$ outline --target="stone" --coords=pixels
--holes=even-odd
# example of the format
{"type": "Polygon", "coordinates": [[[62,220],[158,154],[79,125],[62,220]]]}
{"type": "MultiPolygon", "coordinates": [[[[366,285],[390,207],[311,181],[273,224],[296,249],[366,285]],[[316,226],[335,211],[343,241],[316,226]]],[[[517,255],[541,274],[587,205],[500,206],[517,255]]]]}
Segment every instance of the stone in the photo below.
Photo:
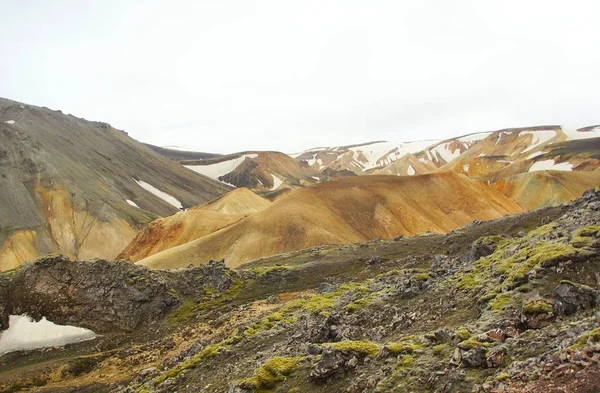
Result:
{"type": "Polygon", "coordinates": [[[579,310],[592,308],[596,306],[600,303],[600,292],[590,287],[573,283],[568,281],[562,281],[554,290],[554,295],[555,299],[554,310],[557,315],[571,315],[579,311],[579,310]]]}

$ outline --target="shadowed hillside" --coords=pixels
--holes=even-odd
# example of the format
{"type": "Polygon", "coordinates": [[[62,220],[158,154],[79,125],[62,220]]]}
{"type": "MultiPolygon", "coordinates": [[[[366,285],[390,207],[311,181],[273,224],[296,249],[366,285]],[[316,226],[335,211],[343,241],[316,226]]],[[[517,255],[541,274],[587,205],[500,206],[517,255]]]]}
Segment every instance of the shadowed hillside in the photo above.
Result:
{"type": "Polygon", "coordinates": [[[108,124],[88,121],[45,108],[22,104],[5,99],[0,99],[0,270],[10,269],[25,260],[34,259],[41,255],[58,252],[73,258],[115,257],[135,236],[141,227],[159,216],[169,215],[183,208],[196,205],[219,196],[230,189],[225,185],[197,174],[154,152],[108,124]]]}

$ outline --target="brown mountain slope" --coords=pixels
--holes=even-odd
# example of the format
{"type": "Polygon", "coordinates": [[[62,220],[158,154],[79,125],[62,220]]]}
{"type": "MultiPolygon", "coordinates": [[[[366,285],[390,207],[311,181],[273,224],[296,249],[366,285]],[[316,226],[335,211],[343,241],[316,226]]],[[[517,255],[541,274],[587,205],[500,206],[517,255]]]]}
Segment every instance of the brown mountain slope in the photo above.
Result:
{"type": "Polygon", "coordinates": [[[236,187],[246,187],[257,191],[266,192],[273,191],[280,188],[290,187],[295,188],[312,184],[317,180],[313,178],[318,172],[285,154],[278,152],[266,152],[243,152],[209,159],[180,161],[184,166],[192,170],[236,187]]]}
{"type": "Polygon", "coordinates": [[[202,210],[218,212],[226,214],[243,215],[251,214],[265,209],[270,205],[270,201],[263,198],[246,188],[239,188],[228,193],[216,199],[199,206],[191,208],[190,210],[195,210],[200,209],[202,210]]]}
{"type": "Polygon", "coordinates": [[[523,207],[528,210],[548,206],[556,205],[576,199],[589,189],[600,185],[600,171],[570,172],[558,171],[541,171],[522,173],[504,178],[493,185],[496,189],[509,197],[513,199],[523,207]]]}
{"type": "Polygon", "coordinates": [[[34,259],[41,255],[58,252],[75,259],[113,258],[133,239],[140,228],[157,217],[173,214],[183,207],[194,206],[216,197],[231,189],[227,186],[183,168],[178,163],[158,154],[106,123],[92,122],[45,108],[28,105],[0,98],[0,271],[15,267],[25,260],[34,259]]]}
{"type": "Polygon", "coordinates": [[[413,234],[427,231],[446,232],[477,219],[489,219],[523,211],[518,205],[486,185],[454,172],[413,177],[367,176],[344,178],[308,188],[298,190],[276,201],[268,208],[224,229],[189,243],[156,254],[139,262],[152,268],[171,268],[203,263],[211,259],[225,259],[228,266],[237,266],[247,261],[264,256],[325,244],[345,244],[377,238],[391,238],[401,234],[413,234]]]}
{"type": "Polygon", "coordinates": [[[217,199],[168,217],[156,220],[147,225],[120,254],[118,258],[134,262],[160,252],[192,241],[215,232],[241,220],[249,215],[265,209],[272,203],[245,188],[240,188],[226,194],[217,199]]]}

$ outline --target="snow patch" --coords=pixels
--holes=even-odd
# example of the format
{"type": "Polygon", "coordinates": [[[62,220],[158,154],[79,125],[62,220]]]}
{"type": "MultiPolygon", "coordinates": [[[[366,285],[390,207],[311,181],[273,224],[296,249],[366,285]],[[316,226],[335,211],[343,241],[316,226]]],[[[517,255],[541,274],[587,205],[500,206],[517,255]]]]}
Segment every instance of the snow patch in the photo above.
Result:
{"type": "Polygon", "coordinates": [[[134,207],[139,208],[139,207],[136,203],[131,200],[127,199],[126,202],[130,205],[134,207]]]}
{"type": "Polygon", "coordinates": [[[20,104],[20,108],[25,109],[25,106],[21,105],[20,104]]]}
{"type": "Polygon", "coordinates": [[[594,138],[600,137],[600,126],[597,127],[593,128],[589,131],[579,131],[576,129],[566,127],[562,127],[563,132],[567,135],[567,141],[594,138]]]}
{"type": "Polygon", "coordinates": [[[568,171],[572,171],[573,166],[574,165],[568,162],[560,163],[556,164],[554,160],[546,160],[540,161],[534,163],[530,168],[528,172],[540,171],[545,170],[568,171]]]}
{"type": "Polygon", "coordinates": [[[186,169],[187,168],[216,180],[219,180],[219,177],[223,176],[233,171],[247,158],[253,159],[258,157],[258,154],[247,154],[236,158],[212,164],[206,165],[185,165],[186,169]]]}
{"type": "Polygon", "coordinates": [[[469,168],[469,164],[466,164],[462,166],[463,171],[467,173],[468,173],[469,168]]]}
{"type": "Polygon", "coordinates": [[[4,122],[11,125],[15,124],[15,121],[13,120],[8,120],[4,122]]]}
{"type": "Polygon", "coordinates": [[[525,132],[520,132],[519,136],[526,135],[532,135],[532,144],[526,149],[521,152],[525,153],[532,150],[537,147],[547,142],[556,136],[556,132],[552,130],[547,131],[543,131],[525,132]]]}
{"type": "Polygon", "coordinates": [[[58,347],[74,343],[95,339],[97,335],[90,330],[72,326],[54,324],[44,317],[40,321],[36,322],[31,318],[24,315],[20,316],[12,315],[9,318],[9,328],[0,335],[0,355],[15,351],[24,350],[29,350],[52,347],[58,347]]]}
{"type": "Polygon", "coordinates": [[[414,168],[413,169],[412,165],[409,165],[407,170],[407,174],[410,176],[414,176],[416,172],[414,168]]]}
{"type": "Polygon", "coordinates": [[[456,149],[452,152],[449,148],[451,144],[452,143],[446,143],[439,145],[432,149],[430,149],[434,152],[438,153],[439,156],[447,163],[458,157],[461,153],[459,149],[456,149]]]}
{"type": "Polygon", "coordinates": [[[274,190],[278,188],[283,183],[279,178],[274,175],[272,175],[273,179],[273,184],[274,184],[271,190],[274,190]]]}
{"type": "Polygon", "coordinates": [[[169,194],[162,191],[158,189],[150,184],[143,181],[140,181],[133,179],[136,183],[147,191],[171,205],[181,210],[183,207],[180,201],[179,201],[174,197],[169,194]]]}
{"type": "Polygon", "coordinates": [[[362,146],[350,147],[349,150],[355,152],[354,157],[358,157],[356,153],[360,153],[364,156],[365,160],[356,160],[364,170],[367,170],[385,166],[409,154],[413,154],[421,151],[434,144],[440,142],[433,140],[421,141],[398,143],[392,142],[377,142],[362,146]]]}
{"type": "Polygon", "coordinates": [[[321,170],[324,166],[324,164],[321,158],[320,158],[316,160],[316,164],[317,163],[319,167],[318,170],[321,170]]]}

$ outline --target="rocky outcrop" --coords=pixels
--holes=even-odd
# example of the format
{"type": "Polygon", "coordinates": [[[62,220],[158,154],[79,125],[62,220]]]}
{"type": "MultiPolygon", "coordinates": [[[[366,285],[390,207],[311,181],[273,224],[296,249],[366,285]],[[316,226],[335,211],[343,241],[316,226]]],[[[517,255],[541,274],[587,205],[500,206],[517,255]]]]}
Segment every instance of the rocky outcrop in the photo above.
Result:
{"type": "Polygon", "coordinates": [[[123,261],[94,260],[89,262],[77,261],[73,262],[62,256],[41,258],[31,265],[0,275],[0,321],[2,329],[8,328],[8,316],[26,314],[36,319],[45,317],[56,323],[80,326],[91,329],[98,333],[113,331],[131,331],[144,324],[160,318],[180,304],[183,298],[199,299],[207,293],[206,288],[210,288],[212,293],[224,292],[232,285],[235,274],[225,267],[223,262],[212,262],[200,268],[179,270],[173,272],[155,271],[123,261]]]}
{"type": "Polygon", "coordinates": [[[556,313],[560,315],[570,315],[579,311],[579,310],[592,308],[596,306],[600,303],[600,291],[594,289],[587,286],[578,284],[568,281],[563,281],[554,289],[555,303],[554,308],[556,313]]]}

